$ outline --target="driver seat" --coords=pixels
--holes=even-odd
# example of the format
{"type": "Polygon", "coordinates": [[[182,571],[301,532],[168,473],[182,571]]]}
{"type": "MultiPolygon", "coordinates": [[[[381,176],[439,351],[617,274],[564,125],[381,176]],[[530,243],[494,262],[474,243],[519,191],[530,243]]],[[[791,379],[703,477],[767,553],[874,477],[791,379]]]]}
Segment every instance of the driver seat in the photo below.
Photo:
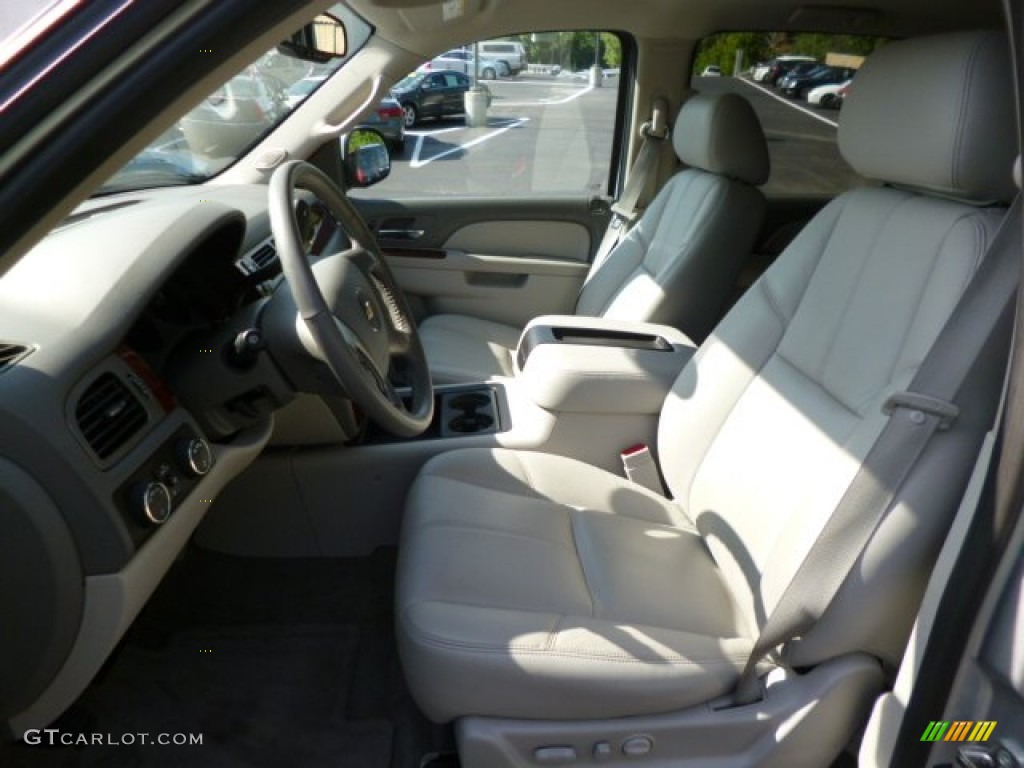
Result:
{"type": "MultiPolygon", "coordinates": [[[[852,736],[884,684],[884,670],[898,666],[933,562],[960,499],[998,398],[1005,354],[981,355],[955,402],[962,411],[950,429],[936,434],[910,472],[833,601],[811,629],[787,645],[762,701],[731,707],[731,694],[761,629],[887,422],[882,406],[891,394],[906,390],[989,247],[1013,196],[1012,165],[1017,152],[1010,59],[1005,40],[999,33],[960,33],[888,44],[870,56],[840,116],[839,149],[861,175],[888,183],[849,191],[826,206],[719,325],[678,377],[660,412],[657,450],[670,499],[568,457],[498,449],[456,450],[426,464],[409,494],[400,549],[396,610],[399,647],[410,689],[426,714],[437,721],[455,720],[462,764],[468,768],[558,763],[589,765],[645,756],[656,765],[828,765],[852,736]]],[[[945,349],[946,354],[977,354],[977,350],[945,349]]]]}

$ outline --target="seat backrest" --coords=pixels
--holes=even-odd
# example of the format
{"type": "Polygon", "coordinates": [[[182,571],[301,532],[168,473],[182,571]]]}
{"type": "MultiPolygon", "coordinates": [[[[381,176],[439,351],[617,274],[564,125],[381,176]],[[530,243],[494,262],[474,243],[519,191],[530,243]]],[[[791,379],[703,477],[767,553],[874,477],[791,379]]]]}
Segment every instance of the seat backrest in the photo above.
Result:
{"type": "MultiPolygon", "coordinates": [[[[1005,203],[1015,195],[1011,169],[1017,152],[1011,66],[1005,39],[998,33],[961,33],[888,44],[872,55],[855,81],[840,119],[839,144],[844,158],[857,172],[888,184],[852,190],[828,204],[728,314],[677,380],[665,403],[659,430],[660,463],[673,496],[700,531],[757,634],[888,420],[881,407],[890,394],[906,389],[974,273],[1005,214],[1005,203]]],[[[1001,381],[1003,358],[995,353],[978,365],[958,399],[962,412],[952,429],[933,438],[831,606],[812,631],[789,648],[791,663],[806,666],[853,650],[873,653],[893,664],[899,660],[933,560],[960,498],[982,436],[990,424],[1001,381]]]]}
{"type": "Polygon", "coordinates": [[[662,189],[634,227],[587,280],[576,306],[576,314],[660,323],[675,326],[699,342],[713,329],[732,293],[744,259],[750,255],[764,217],[765,199],[756,187],[766,181],[770,169],[767,148],[762,126],[748,101],[736,93],[694,96],[683,104],[673,131],[673,145],[678,158],[689,167],[676,175],[662,189]]]}

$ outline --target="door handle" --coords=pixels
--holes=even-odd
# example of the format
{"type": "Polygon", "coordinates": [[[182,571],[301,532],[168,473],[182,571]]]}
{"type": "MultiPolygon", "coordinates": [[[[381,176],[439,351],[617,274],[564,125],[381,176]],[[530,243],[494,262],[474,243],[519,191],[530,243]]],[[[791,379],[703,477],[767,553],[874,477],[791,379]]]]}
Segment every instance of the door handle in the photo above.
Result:
{"type": "Polygon", "coordinates": [[[403,240],[408,241],[420,239],[425,234],[425,230],[407,229],[381,229],[376,233],[379,238],[391,240],[403,240]]]}

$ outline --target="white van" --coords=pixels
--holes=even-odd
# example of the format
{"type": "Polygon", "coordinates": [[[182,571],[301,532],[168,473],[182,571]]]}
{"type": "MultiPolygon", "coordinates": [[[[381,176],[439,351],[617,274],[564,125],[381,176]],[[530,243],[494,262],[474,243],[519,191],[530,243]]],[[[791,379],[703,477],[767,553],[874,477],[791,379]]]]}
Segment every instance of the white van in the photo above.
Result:
{"type": "Polygon", "coordinates": [[[527,67],[525,47],[520,42],[505,40],[479,41],[479,54],[481,58],[486,57],[498,61],[504,71],[499,74],[517,75],[527,67]]]}

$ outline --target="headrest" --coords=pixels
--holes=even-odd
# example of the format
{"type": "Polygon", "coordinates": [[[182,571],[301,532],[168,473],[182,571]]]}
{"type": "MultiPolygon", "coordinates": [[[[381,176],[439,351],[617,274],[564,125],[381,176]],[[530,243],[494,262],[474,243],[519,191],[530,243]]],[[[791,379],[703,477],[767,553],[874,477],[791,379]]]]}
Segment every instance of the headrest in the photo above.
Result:
{"type": "Polygon", "coordinates": [[[680,110],[673,132],[673,141],[676,154],[684,164],[713,173],[741,180],[753,185],[763,184],[768,178],[770,166],[766,141],[760,122],[748,101],[738,94],[728,93],[718,95],[698,94],[687,100],[680,110]]]}
{"type": "Polygon", "coordinates": [[[872,54],[853,81],[841,112],[838,136],[839,149],[849,165],[865,177],[977,202],[1010,201],[1016,194],[1012,173],[1017,152],[1015,102],[1011,61],[1005,35],[995,32],[966,32],[889,43],[872,54]]]}

